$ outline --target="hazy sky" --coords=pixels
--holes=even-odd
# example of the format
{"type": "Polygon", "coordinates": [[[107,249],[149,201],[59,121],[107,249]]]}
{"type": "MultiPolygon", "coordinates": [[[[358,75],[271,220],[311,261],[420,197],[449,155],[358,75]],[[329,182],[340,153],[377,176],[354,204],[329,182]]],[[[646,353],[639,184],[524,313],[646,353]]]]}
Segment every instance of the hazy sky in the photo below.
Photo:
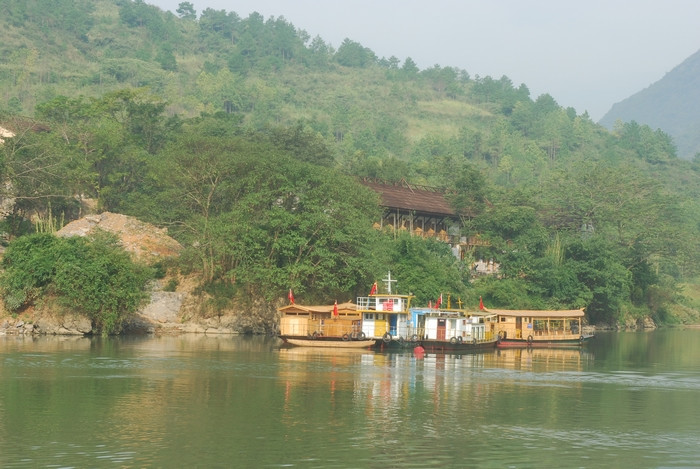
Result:
{"type": "MultiPolygon", "coordinates": [[[[206,8],[234,11],[244,19],[254,10],[267,18],[282,16],[298,29],[304,29],[312,38],[318,35],[337,49],[346,37],[373,50],[378,57],[412,58],[422,70],[437,64],[466,70],[471,76],[509,77],[517,88],[522,82],[530,89],[532,99],[547,92],[563,107],[573,106],[579,114],[587,111],[596,122],[616,103],[656,82],[700,48],[700,0],[344,0],[190,0],[199,15],[206,8]]],[[[182,0],[146,0],[146,2],[174,12],[182,0]]]]}

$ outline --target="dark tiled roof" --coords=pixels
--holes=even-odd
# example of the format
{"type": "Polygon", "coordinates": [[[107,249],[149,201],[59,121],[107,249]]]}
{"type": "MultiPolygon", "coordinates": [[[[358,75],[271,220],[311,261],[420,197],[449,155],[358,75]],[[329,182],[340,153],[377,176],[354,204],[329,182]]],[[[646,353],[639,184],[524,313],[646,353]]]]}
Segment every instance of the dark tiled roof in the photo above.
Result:
{"type": "Polygon", "coordinates": [[[393,183],[369,179],[364,179],[359,182],[380,194],[382,205],[388,208],[406,210],[412,210],[432,215],[449,216],[455,216],[455,212],[445,199],[443,190],[408,184],[404,181],[393,183]]]}

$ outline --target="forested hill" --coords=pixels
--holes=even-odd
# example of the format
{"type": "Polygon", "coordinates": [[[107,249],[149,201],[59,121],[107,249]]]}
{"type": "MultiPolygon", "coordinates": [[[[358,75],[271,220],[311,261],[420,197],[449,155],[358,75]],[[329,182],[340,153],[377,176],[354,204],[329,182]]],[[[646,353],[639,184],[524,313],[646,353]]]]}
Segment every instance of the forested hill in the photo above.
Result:
{"type": "Polygon", "coordinates": [[[81,0],[27,1],[0,0],[0,126],[17,134],[1,147],[6,231],[9,240],[31,230],[25,220],[51,212],[67,221],[80,215],[77,199],[94,198],[101,209],[135,216],[165,226],[186,247],[186,266],[201,271],[203,283],[213,295],[282,297],[290,287],[318,300],[362,290],[390,267],[425,304],[446,288],[473,303],[480,295],[493,307],[585,307],[591,320],[611,321],[631,316],[680,317],[696,306],[676,293],[697,275],[700,256],[698,163],[680,160],[668,134],[631,122],[609,132],[572,108],[561,108],[551,95],[531,96],[527,86],[503,77],[483,76],[442,64],[421,71],[410,58],[381,57],[349,38],[335,49],[319,37],[313,38],[281,17],[239,16],[233,11],[201,10],[184,1],[175,15],[138,0],[81,0]],[[377,198],[355,182],[359,176],[445,188],[454,207],[465,214],[463,236],[480,236],[484,245],[463,263],[456,263],[444,245],[382,236],[368,228],[377,213],[377,198]],[[493,258],[503,265],[500,278],[472,279],[469,272],[470,259],[493,258]]]}
{"type": "Polygon", "coordinates": [[[700,109],[697,105],[700,101],[700,50],[647,88],[618,103],[601,119],[600,123],[608,128],[612,129],[617,121],[645,124],[655,129],[659,128],[673,137],[678,147],[678,157],[692,160],[700,151],[700,109]]]}

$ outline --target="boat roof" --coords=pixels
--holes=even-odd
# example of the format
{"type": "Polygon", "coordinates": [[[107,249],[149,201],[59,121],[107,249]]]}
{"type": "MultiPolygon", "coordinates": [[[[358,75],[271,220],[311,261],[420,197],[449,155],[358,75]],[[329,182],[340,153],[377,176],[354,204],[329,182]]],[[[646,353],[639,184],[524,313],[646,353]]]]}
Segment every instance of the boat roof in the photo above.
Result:
{"type": "Polygon", "coordinates": [[[367,298],[413,298],[414,296],[415,295],[407,294],[406,294],[384,293],[374,293],[376,294],[368,295],[367,298]]]}
{"type": "MultiPolygon", "coordinates": [[[[316,313],[332,313],[334,310],[335,304],[325,305],[311,305],[292,304],[278,308],[278,311],[282,313],[297,313],[301,312],[316,313]]],[[[357,309],[355,303],[351,302],[346,302],[337,304],[338,312],[356,312],[357,309]]]]}
{"type": "Polygon", "coordinates": [[[501,316],[524,317],[555,318],[585,317],[584,309],[568,310],[516,310],[494,309],[486,308],[483,311],[501,316]]]}
{"type": "Polygon", "coordinates": [[[414,307],[410,308],[410,312],[428,316],[435,317],[458,318],[481,317],[487,318],[496,316],[496,314],[488,311],[480,310],[471,311],[473,310],[455,309],[438,309],[426,307],[414,307]]]}

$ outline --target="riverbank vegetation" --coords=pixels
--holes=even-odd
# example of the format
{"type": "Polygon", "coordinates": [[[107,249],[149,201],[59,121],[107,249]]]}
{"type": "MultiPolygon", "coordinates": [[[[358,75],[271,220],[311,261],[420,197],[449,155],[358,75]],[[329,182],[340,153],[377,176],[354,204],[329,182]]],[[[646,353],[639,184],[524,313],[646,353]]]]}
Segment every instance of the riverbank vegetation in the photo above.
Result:
{"type": "Polygon", "coordinates": [[[96,329],[106,334],[118,333],[127,317],[136,310],[146,295],[146,283],[154,274],[143,265],[132,262],[128,254],[118,245],[116,237],[103,232],[89,239],[81,237],[61,238],[49,233],[38,233],[20,237],[13,241],[4,254],[1,282],[5,308],[13,314],[31,305],[56,299],[58,304],[90,318],[96,329]]]}
{"type": "Polygon", "coordinates": [[[21,278],[21,258],[33,265],[35,244],[48,243],[55,260],[73,257],[75,262],[98,262],[99,257],[77,257],[77,249],[100,251],[119,267],[100,289],[116,281],[113,298],[87,288],[96,277],[51,277],[53,290],[93,314],[105,307],[104,327],[118,329],[119,319],[109,314],[132,309],[145,272],[124,264],[110,246],[73,241],[50,242],[33,234],[32,217],[50,214],[67,222],[81,216],[81,199],[97,199],[99,209],[131,215],[163,227],[186,247],[178,267],[185,274],[199,273],[203,290],[239,304],[254,298],[281,301],[291,287],[300,302],[352,300],[391,270],[401,292],[413,292],[421,305],[444,293],[465,306],[477,306],[479,296],[490,307],[545,308],[585,308],[590,322],[613,323],[649,316],[662,323],[698,321],[697,305],[681,287],[697,278],[700,253],[700,162],[677,159],[670,136],[636,123],[620,123],[612,133],[592,122],[587,113],[559,106],[551,95],[531,96],[526,85],[439,65],[420,71],[410,58],[381,58],[350,38],[336,48],[296,28],[283,18],[240,17],[234,13],[207,9],[197,15],[189,2],[182,2],[178,17],[137,0],[57,1],[59,16],[41,7],[42,2],[0,0],[3,7],[0,76],[0,125],[16,134],[0,146],[0,160],[6,216],[2,226],[9,243],[3,287],[6,305],[19,311],[47,278],[21,278]],[[457,260],[445,243],[380,231],[371,227],[379,215],[378,196],[357,182],[362,176],[444,188],[453,206],[464,213],[462,235],[485,241],[467,259],[457,260]],[[494,259],[502,268],[499,276],[475,277],[470,265],[477,259],[494,259]]]}

